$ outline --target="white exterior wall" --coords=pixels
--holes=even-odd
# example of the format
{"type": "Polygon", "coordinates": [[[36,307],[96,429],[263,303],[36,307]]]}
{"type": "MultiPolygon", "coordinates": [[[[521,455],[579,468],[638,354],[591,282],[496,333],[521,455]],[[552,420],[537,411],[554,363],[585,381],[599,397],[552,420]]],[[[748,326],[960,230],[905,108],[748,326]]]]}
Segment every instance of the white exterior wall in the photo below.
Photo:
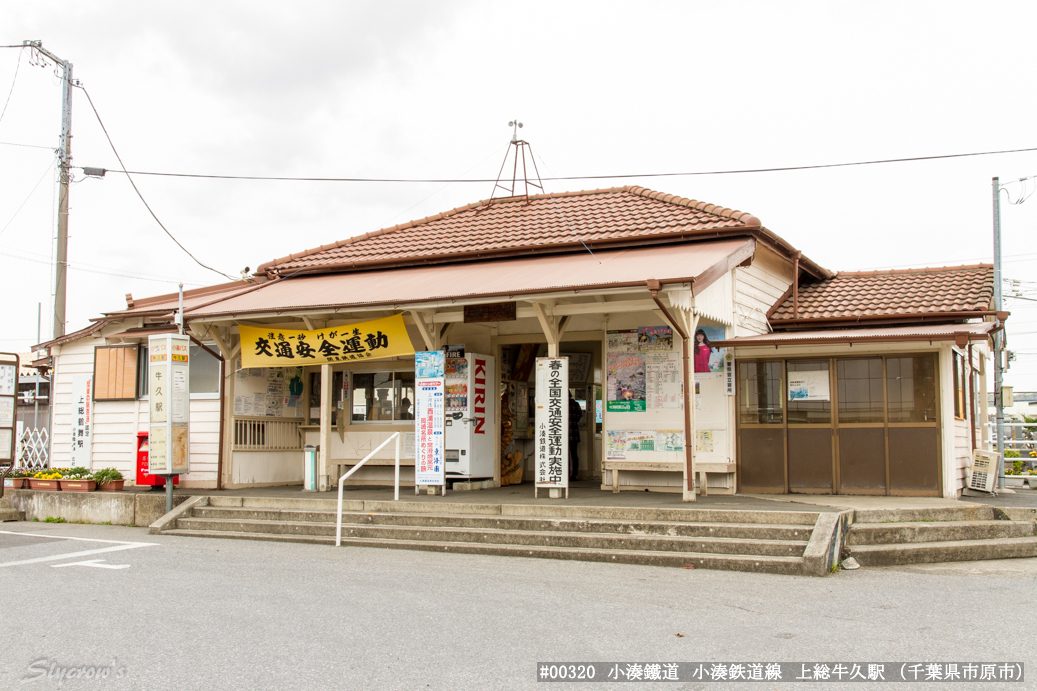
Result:
{"type": "MultiPolygon", "coordinates": [[[[135,483],[137,432],[148,430],[149,414],[146,399],[129,401],[95,401],[92,434],[91,469],[113,467],[119,470],[130,484],[135,483]]],[[[51,464],[55,467],[70,466],[70,443],[72,412],[72,379],[75,374],[93,374],[94,347],[106,345],[105,339],[96,335],[51,348],[55,364],[53,386],[53,415],[51,431],[51,464]]],[[[192,396],[190,407],[190,474],[181,477],[181,486],[215,487],[219,439],[219,398],[204,398],[192,396]]]]}
{"type": "Polygon", "coordinates": [[[737,267],[734,271],[735,337],[767,333],[770,331],[766,317],[767,313],[792,284],[792,266],[788,260],[783,258],[759,244],[751,266],[745,267],[737,267]]]}

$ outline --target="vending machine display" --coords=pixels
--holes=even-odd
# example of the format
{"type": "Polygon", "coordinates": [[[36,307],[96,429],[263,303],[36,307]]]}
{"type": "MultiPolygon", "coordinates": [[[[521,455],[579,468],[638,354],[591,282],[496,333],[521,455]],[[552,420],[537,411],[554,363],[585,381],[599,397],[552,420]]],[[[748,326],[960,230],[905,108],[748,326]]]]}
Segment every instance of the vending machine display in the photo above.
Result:
{"type": "Polygon", "coordinates": [[[445,445],[446,476],[456,478],[490,478],[494,477],[496,408],[499,394],[496,388],[495,357],[466,352],[464,358],[447,358],[445,377],[446,400],[445,445]]]}

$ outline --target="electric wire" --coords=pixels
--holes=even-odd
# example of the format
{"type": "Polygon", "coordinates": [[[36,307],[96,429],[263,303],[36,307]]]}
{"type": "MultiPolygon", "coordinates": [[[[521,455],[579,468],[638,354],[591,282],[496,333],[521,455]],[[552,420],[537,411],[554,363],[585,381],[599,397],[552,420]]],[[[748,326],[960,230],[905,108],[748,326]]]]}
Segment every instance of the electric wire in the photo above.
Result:
{"type": "Polygon", "coordinates": [[[36,145],[20,143],[12,142],[0,141],[0,145],[20,147],[44,149],[53,151],[55,147],[51,146],[36,145]]]}
{"type": "MultiPolygon", "coordinates": [[[[106,275],[163,283],[184,283],[184,285],[201,286],[204,284],[194,282],[190,282],[175,278],[171,278],[149,277],[105,270],[87,268],[74,264],[66,264],[66,267],[71,270],[106,275]]],[[[14,259],[47,265],[52,263],[48,260],[37,259],[30,257],[21,256],[0,250],[0,255],[10,257],[14,259]]]]}
{"type": "Polygon", "coordinates": [[[8,107],[16,83],[22,55],[24,55],[24,51],[20,51],[18,57],[11,85],[3,108],[0,112],[0,121],[2,121],[8,107]]]}
{"type": "MultiPolygon", "coordinates": [[[[152,217],[173,242],[199,265],[208,270],[232,281],[239,280],[205,264],[192,254],[166,227],[157,216],[145,199],[128,172],[127,178],[136,193],[152,217]]],[[[86,96],[89,104],[103,131],[117,160],[125,170],[125,165],[116,149],[108,132],[86,88],[78,84],[76,86],[81,89],[86,96]]]]}
{"type": "Polygon", "coordinates": [[[32,189],[12,216],[2,229],[0,229],[0,235],[1,237],[17,217],[18,215],[34,194],[39,186],[50,171],[54,165],[54,161],[50,161],[46,169],[32,189]]]}
{"type": "MultiPolygon", "coordinates": [[[[658,173],[587,175],[544,177],[543,181],[602,180],[609,179],[677,177],[784,172],[896,163],[912,162],[1029,152],[1037,151],[1037,147],[1026,148],[885,159],[813,165],[705,171],[658,173]]],[[[126,170],[125,165],[123,170],[108,170],[114,173],[167,177],[238,180],[309,182],[386,183],[494,183],[496,179],[458,178],[453,179],[439,178],[371,178],[345,177],[232,175],[126,170]]]]}

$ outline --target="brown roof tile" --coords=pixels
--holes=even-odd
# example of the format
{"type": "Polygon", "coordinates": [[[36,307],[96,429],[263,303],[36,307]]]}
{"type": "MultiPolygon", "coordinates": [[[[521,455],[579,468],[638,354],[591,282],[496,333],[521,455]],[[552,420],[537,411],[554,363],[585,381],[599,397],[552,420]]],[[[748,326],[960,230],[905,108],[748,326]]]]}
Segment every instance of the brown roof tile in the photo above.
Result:
{"type": "Polygon", "coordinates": [[[502,256],[546,248],[561,250],[580,246],[581,241],[590,246],[614,245],[633,239],[674,239],[707,235],[714,236],[719,231],[755,230],[761,227],[759,219],[747,213],[638,187],[620,187],[597,190],[486,200],[420,219],[273,260],[259,267],[258,272],[289,273],[300,270],[342,269],[362,265],[409,264],[477,257],[502,256]]]}
{"type": "Polygon", "coordinates": [[[768,315],[775,327],[784,322],[796,322],[806,320],[853,320],[916,315],[933,315],[989,311],[993,294],[993,266],[984,265],[862,272],[842,272],[824,281],[799,285],[798,315],[794,315],[793,296],[790,290],[779,300],[768,315]]]}

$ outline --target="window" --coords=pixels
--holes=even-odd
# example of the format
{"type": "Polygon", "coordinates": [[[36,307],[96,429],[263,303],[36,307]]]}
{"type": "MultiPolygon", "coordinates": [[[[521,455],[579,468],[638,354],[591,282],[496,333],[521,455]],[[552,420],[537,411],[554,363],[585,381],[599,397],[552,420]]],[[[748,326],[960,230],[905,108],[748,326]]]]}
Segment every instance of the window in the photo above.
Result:
{"type": "Polygon", "coordinates": [[[137,345],[131,346],[103,346],[95,348],[94,363],[94,400],[132,400],[136,397],[137,389],[138,359],[139,350],[137,345]]]}
{"type": "Polygon", "coordinates": [[[883,367],[881,357],[867,359],[839,359],[836,364],[838,381],[838,414],[840,423],[884,423],[883,367]]]}
{"type": "Polygon", "coordinates": [[[770,362],[738,362],[740,400],[739,411],[740,422],[744,424],[783,424],[782,399],[783,382],[782,377],[782,361],[772,361],[770,362]]]}
{"type": "Polygon", "coordinates": [[[353,372],[352,377],[352,408],[351,419],[356,422],[375,421],[414,420],[413,408],[415,397],[413,372],[353,372]]]}
{"type": "Polygon", "coordinates": [[[908,356],[906,357],[887,357],[886,362],[886,377],[888,421],[892,423],[910,423],[933,422],[937,420],[936,405],[936,371],[935,358],[931,356],[908,356]]]}
{"type": "MultiPolygon", "coordinates": [[[[831,424],[831,400],[791,400],[791,394],[787,404],[788,424],[831,424]]],[[[791,379],[792,373],[805,372],[817,372],[819,377],[823,380],[829,380],[829,361],[787,361],[787,369],[791,379]]]]}
{"type": "MultiPolygon", "coordinates": [[[[221,392],[220,381],[220,360],[212,354],[194,343],[191,343],[189,353],[190,361],[189,390],[191,395],[217,395],[221,392]]],[[[140,346],[140,363],[137,367],[138,374],[137,395],[140,399],[149,395],[148,361],[148,350],[147,346],[140,346]]],[[[216,346],[212,344],[205,344],[211,350],[216,351],[216,346]]]]}
{"type": "Polygon", "coordinates": [[[953,377],[954,389],[954,415],[956,419],[965,419],[967,412],[967,386],[966,365],[965,358],[960,354],[954,350],[953,355],[954,379],[953,377]]]}

